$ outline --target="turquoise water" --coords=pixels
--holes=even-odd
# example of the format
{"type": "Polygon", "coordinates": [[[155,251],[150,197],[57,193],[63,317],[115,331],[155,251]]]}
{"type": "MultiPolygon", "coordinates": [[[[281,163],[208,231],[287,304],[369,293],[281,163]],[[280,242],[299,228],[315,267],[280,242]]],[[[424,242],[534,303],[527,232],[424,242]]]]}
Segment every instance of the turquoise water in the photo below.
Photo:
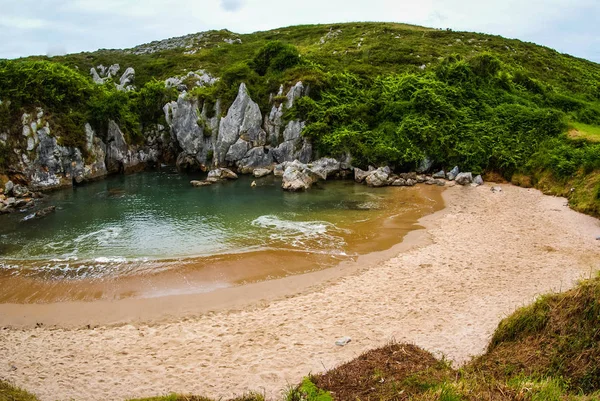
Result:
{"type": "Polygon", "coordinates": [[[0,216],[0,268],[13,275],[24,275],[36,272],[54,272],[58,275],[83,277],[135,273],[156,267],[151,261],[197,257],[271,249],[280,249],[344,255],[348,252],[348,238],[369,233],[353,233],[353,224],[380,217],[389,201],[389,191],[357,185],[350,181],[332,181],[304,193],[286,193],[280,187],[281,181],[273,177],[256,180],[259,186],[251,188],[252,179],[248,177],[200,188],[193,188],[188,182],[201,176],[178,174],[170,170],[111,177],[111,178],[72,189],[51,193],[38,207],[57,206],[57,212],[39,220],[22,221],[27,213],[0,216]]]}

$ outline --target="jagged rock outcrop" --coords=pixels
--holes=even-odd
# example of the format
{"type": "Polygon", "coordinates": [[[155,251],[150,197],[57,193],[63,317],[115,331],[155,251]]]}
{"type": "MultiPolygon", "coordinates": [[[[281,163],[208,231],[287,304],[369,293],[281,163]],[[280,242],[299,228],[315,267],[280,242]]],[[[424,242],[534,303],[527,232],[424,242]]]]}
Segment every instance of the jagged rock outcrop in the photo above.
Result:
{"type": "Polygon", "coordinates": [[[28,178],[30,187],[34,190],[46,190],[58,188],[66,186],[71,186],[74,182],[81,183],[84,179],[84,161],[80,150],[76,148],[65,147],[58,144],[58,139],[50,135],[50,128],[46,126],[37,130],[37,135],[39,142],[36,147],[34,162],[26,163],[23,154],[22,157],[25,171],[28,178]]]}
{"type": "Polygon", "coordinates": [[[215,103],[213,111],[214,116],[210,118],[207,117],[207,106],[203,105],[202,112],[199,111],[197,100],[190,98],[184,93],[179,96],[177,101],[169,103],[164,106],[165,118],[170,127],[173,139],[179,147],[180,151],[177,157],[177,167],[181,170],[196,170],[198,169],[207,170],[212,163],[214,144],[218,131],[220,108],[220,100],[215,103]]]}
{"type": "MultiPolygon", "coordinates": [[[[107,68],[103,64],[89,70],[93,80],[96,84],[103,85],[110,79],[116,77],[120,69],[120,64],[114,64],[107,68]]],[[[135,71],[132,67],[128,67],[120,78],[118,83],[114,83],[117,90],[124,91],[129,91],[135,89],[133,85],[135,78],[135,71]]]]}
{"type": "Polygon", "coordinates": [[[110,78],[115,77],[118,73],[120,69],[120,64],[114,64],[107,68],[103,65],[99,65],[95,68],[91,67],[90,73],[92,76],[93,81],[97,84],[104,84],[110,78]]]}
{"type": "Polygon", "coordinates": [[[116,86],[118,90],[123,91],[130,91],[134,89],[133,85],[135,78],[135,71],[132,67],[128,67],[125,71],[124,73],[121,77],[118,85],[116,86]]]}
{"type": "Polygon", "coordinates": [[[143,170],[149,164],[158,163],[160,154],[158,149],[152,147],[146,146],[141,147],[128,145],[121,130],[115,122],[111,120],[108,126],[106,153],[106,168],[108,173],[116,173],[133,172],[143,170]]]}
{"type": "MultiPolygon", "coordinates": [[[[277,163],[282,163],[288,161],[298,160],[303,163],[307,163],[311,160],[312,154],[312,144],[307,140],[301,137],[301,133],[305,126],[304,122],[296,120],[290,121],[285,127],[282,135],[280,134],[281,126],[281,118],[283,114],[283,102],[278,108],[271,111],[270,119],[265,123],[270,131],[269,135],[271,142],[274,147],[273,152],[273,156],[277,163]],[[277,138],[277,145],[275,145],[274,138],[277,138]]],[[[286,108],[290,108],[294,105],[295,101],[306,94],[306,90],[302,82],[299,82],[288,91],[286,98],[287,100],[285,104],[286,108]]]]}
{"type": "Polygon", "coordinates": [[[217,165],[225,165],[229,162],[234,162],[230,156],[228,161],[226,157],[230,147],[240,139],[248,143],[249,147],[264,146],[266,143],[266,133],[262,128],[262,115],[258,106],[250,97],[245,84],[242,83],[239,88],[238,95],[229,110],[226,116],[220,121],[219,132],[214,153],[217,165]]]}
{"type": "Polygon", "coordinates": [[[184,76],[175,77],[171,77],[165,80],[165,88],[175,88],[181,92],[186,91],[195,87],[200,87],[211,86],[215,84],[219,79],[219,78],[214,77],[209,73],[201,69],[194,72],[190,71],[184,76]]]}

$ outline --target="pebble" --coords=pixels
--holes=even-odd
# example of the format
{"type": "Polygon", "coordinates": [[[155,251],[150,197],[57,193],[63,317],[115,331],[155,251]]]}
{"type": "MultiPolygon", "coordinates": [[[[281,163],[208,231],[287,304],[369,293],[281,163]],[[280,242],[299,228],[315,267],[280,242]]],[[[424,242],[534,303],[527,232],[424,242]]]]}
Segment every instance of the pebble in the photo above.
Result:
{"type": "Polygon", "coordinates": [[[351,338],[349,337],[343,337],[339,339],[334,343],[338,346],[344,346],[351,342],[351,338]]]}

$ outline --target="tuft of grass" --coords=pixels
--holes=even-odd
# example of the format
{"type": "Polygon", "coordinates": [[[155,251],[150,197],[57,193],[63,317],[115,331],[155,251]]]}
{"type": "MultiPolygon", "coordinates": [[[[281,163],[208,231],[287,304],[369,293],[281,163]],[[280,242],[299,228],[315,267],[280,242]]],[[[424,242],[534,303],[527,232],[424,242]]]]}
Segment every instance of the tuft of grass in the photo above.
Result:
{"type": "Polygon", "coordinates": [[[38,398],[32,394],[15,386],[8,382],[0,380],[0,401],[38,401],[38,398]]]}
{"type": "Polygon", "coordinates": [[[571,122],[569,125],[568,137],[573,140],[584,140],[590,142],[600,142],[600,126],[596,125],[592,125],[586,124],[579,122],[571,122]]]}

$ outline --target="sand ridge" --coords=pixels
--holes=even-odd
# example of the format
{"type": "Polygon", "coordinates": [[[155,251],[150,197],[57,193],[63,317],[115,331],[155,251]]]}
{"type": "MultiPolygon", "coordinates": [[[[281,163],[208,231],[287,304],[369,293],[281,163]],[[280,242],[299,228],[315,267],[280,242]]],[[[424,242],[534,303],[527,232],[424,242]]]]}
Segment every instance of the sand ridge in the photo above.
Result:
{"type": "Polygon", "coordinates": [[[501,193],[492,193],[489,187],[452,187],[443,192],[447,208],[420,221],[426,228],[427,244],[400,254],[376,266],[339,279],[325,286],[317,286],[301,294],[232,312],[221,312],[156,324],[104,326],[89,329],[49,328],[0,330],[0,377],[11,380],[36,394],[43,400],[115,400],[177,392],[219,397],[238,395],[250,390],[264,392],[268,399],[279,399],[286,387],[299,382],[306,374],[325,370],[357,356],[364,351],[384,344],[392,339],[410,342],[445,355],[458,364],[483,351],[497,323],[516,308],[531,301],[539,294],[570,288],[578,279],[588,277],[600,268],[599,220],[570,211],[564,199],[545,196],[536,190],[503,185],[501,193]],[[335,347],[335,339],[349,335],[353,341],[345,347],[335,347]]]}

